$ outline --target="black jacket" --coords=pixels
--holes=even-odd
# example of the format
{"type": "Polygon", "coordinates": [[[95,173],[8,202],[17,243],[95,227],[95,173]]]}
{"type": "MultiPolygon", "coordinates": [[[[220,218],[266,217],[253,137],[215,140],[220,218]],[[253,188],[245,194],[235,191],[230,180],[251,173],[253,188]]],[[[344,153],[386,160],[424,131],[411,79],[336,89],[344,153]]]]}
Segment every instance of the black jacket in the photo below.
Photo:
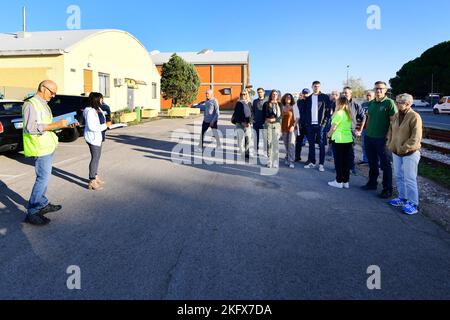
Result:
{"type": "MultiPolygon", "coordinates": [[[[252,115],[249,117],[245,117],[244,104],[240,101],[238,101],[235,107],[234,113],[233,116],[233,120],[235,124],[239,124],[243,123],[250,124],[253,122],[253,115],[252,115]]],[[[250,102],[249,101],[249,107],[251,111],[252,109],[252,107],[250,102]]]]}
{"type": "Polygon", "coordinates": [[[282,119],[282,107],[281,103],[278,103],[279,113],[277,118],[271,111],[271,108],[269,107],[269,103],[268,101],[264,103],[263,108],[263,113],[264,121],[265,123],[267,119],[275,119],[277,123],[278,122],[281,123],[282,119]]]}
{"type": "MultiPolygon", "coordinates": [[[[320,93],[318,97],[318,121],[320,126],[325,127],[327,123],[331,116],[331,103],[328,95],[320,93]]],[[[307,125],[312,125],[312,95],[307,98],[304,102],[300,103],[300,110],[301,122],[307,125]]]]}

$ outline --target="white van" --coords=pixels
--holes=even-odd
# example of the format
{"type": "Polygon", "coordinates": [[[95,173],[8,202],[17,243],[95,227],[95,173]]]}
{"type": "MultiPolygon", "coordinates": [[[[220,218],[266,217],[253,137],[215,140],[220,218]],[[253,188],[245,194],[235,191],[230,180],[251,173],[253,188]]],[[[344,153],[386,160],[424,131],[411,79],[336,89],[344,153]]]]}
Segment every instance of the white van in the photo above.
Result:
{"type": "Polygon", "coordinates": [[[444,113],[450,114],[450,96],[446,96],[441,99],[438,104],[435,105],[433,110],[435,114],[439,114],[444,113]]]}

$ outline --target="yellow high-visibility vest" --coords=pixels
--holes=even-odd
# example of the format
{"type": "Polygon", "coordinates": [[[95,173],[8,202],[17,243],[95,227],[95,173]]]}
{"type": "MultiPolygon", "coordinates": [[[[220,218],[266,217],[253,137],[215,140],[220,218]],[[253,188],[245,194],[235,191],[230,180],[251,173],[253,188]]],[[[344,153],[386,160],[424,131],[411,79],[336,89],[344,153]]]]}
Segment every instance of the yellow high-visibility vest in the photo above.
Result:
{"type": "MultiPolygon", "coordinates": [[[[51,154],[55,151],[58,144],[58,138],[55,133],[50,131],[46,131],[40,135],[33,135],[25,132],[24,130],[23,137],[24,149],[24,153],[26,157],[39,157],[46,156],[51,154]]],[[[50,125],[53,121],[53,117],[51,111],[47,105],[43,103],[38,99],[34,97],[28,100],[36,111],[38,115],[38,124],[50,125]]],[[[26,128],[25,117],[23,127],[26,128]]]]}

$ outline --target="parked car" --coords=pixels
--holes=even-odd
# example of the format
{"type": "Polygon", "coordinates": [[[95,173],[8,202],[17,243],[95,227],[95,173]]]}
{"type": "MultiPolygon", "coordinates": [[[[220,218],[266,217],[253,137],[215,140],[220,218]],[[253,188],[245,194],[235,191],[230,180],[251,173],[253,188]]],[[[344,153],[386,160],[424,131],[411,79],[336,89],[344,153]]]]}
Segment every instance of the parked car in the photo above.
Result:
{"type": "MultiPolygon", "coordinates": [[[[270,93],[271,95],[272,90],[265,90],[265,98],[268,99],[269,99],[270,93]]],[[[282,97],[282,95],[281,91],[277,90],[276,90],[278,93],[280,101],[281,101],[282,97]]]]}
{"type": "Polygon", "coordinates": [[[83,112],[87,104],[87,98],[83,96],[57,95],[48,103],[49,107],[50,107],[54,117],[56,117],[75,112],[76,114],[75,119],[80,123],[79,127],[60,130],[56,132],[60,141],[65,142],[72,142],[76,140],[84,134],[84,119],[83,112]]]}
{"type": "Polygon", "coordinates": [[[433,111],[435,114],[439,114],[443,113],[450,114],[450,96],[444,96],[439,102],[439,103],[434,106],[433,111]]]}
{"type": "MultiPolygon", "coordinates": [[[[24,101],[12,100],[0,100],[0,152],[11,151],[21,151],[23,147],[22,132],[23,127],[22,108],[24,101]]],[[[76,113],[75,118],[80,124],[80,126],[75,128],[69,128],[56,131],[56,133],[60,141],[65,142],[72,142],[76,140],[84,134],[84,120],[83,111],[86,105],[86,97],[80,96],[56,95],[48,104],[52,111],[53,116],[56,117],[62,116],[67,114],[76,113]]]]}
{"type": "Polygon", "coordinates": [[[411,107],[416,108],[427,108],[431,107],[430,103],[424,100],[414,100],[413,102],[413,106],[411,107]]]}
{"type": "Polygon", "coordinates": [[[22,134],[22,108],[23,102],[16,100],[0,100],[0,152],[16,151],[20,151],[23,145],[22,134]]]}

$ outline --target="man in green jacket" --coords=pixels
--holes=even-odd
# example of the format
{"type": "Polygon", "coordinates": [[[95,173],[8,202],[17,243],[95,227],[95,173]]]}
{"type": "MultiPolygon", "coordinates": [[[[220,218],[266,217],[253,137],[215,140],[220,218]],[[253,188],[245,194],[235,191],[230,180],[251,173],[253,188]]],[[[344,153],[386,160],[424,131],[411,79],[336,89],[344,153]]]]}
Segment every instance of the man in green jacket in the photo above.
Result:
{"type": "Polygon", "coordinates": [[[25,102],[23,106],[23,134],[24,152],[26,157],[33,157],[35,161],[36,180],[33,189],[28,206],[28,213],[25,222],[36,226],[42,226],[46,225],[51,221],[44,216],[49,213],[61,210],[61,206],[51,204],[45,196],[52,172],[52,165],[54,153],[58,144],[58,139],[53,130],[67,127],[68,123],[65,119],[53,124],[53,115],[47,103],[57,94],[57,86],[55,82],[47,80],[39,84],[38,90],[35,96],[25,102]]]}

